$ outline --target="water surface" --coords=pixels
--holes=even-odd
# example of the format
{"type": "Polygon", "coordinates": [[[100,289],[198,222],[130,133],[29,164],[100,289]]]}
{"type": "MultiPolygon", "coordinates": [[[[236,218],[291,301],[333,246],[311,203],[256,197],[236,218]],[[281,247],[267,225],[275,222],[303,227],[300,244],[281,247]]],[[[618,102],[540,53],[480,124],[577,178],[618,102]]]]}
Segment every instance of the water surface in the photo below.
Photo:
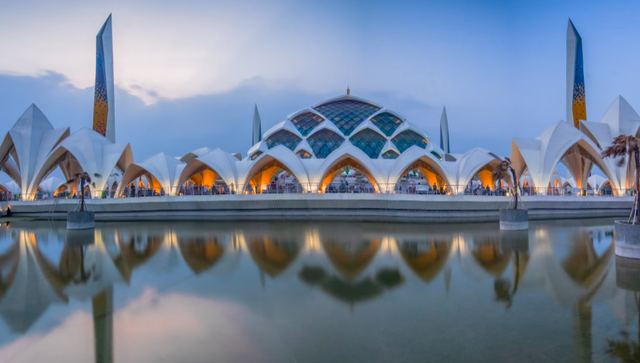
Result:
{"type": "Polygon", "coordinates": [[[640,266],[628,260],[615,260],[612,220],[534,222],[528,232],[499,232],[497,223],[455,225],[355,223],[214,223],[210,222],[98,223],[95,231],[69,233],[61,223],[22,221],[3,222],[0,231],[0,362],[436,362],[441,361],[464,362],[616,361],[638,342],[638,299],[640,266]]]}

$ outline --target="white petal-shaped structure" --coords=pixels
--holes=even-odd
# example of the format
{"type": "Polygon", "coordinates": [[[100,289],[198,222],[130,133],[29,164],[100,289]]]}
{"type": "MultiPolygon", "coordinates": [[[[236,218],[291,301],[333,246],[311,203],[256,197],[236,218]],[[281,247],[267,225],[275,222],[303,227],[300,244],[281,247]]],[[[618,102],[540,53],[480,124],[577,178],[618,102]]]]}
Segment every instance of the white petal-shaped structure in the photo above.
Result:
{"type": "Polygon", "coordinates": [[[559,121],[538,135],[537,139],[512,139],[512,164],[519,178],[527,169],[533,180],[534,187],[545,188],[549,186],[553,172],[557,164],[561,162],[568,168],[576,181],[576,188],[586,188],[588,176],[589,162],[593,163],[599,167],[607,176],[611,180],[609,169],[599,154],[600,148],[586,135],[566,122],[559,121]]]}
{"type": "Polygon", "coordinates": [[[188,163],[194,159],[210,152],[214,150],[207,147],[203,147],[198,149],[197,149],[184,155],[180,160],[181,161],[185,163],[188,163]]]}
{"type": "Polygon", "coordinates": [[[54,129],[52,125],[38,107],[32,104],[23,114],[9,131],[0,145],[0,161],[3,167],[11,155],[20,171],[20,184],[23,200],[33,199],[38,186],[42,178],[36,178],[43,168],[49,153],[64,139],[69,135],[69,128],[54,129]]]}
{"type": "Polygon", "coordinates": [[[19,183],[20,183],[21,177],[20,171],[16,163],[10,158],[8,158],[2,167],[2,171],[4,171],[14,182],[19,183]]]}
{"type": "Polygon", "coordinates": [[[87,172],[92,179],[93,184],[89,185],[92,195],[96,196],[98,192],[104,191],[109,178],[115,169],[121,172],[126,169],[133,161],[133,156],[129,144],[115,144],[100,134],[88,128],[83,128],[67,138],[50,153],[35,179],[38,183],[51,171],[59,166],[67,178],[71,179],[75,173],[81,170],[87,172]]]}
{"type": "Polygon", "coordinates": [[[157,188],[162,187],[165,193],[171,196],[176,196],[180,186],[179,179],[182,172],[187,164],[162,152],[147,158],[144,162],[130,164],[123,176],[122,180],[116,193],[119,196],[123,188],[139,177],[144,176],[149,180],[153,188],[157,188]]]}
{"type": "Polygon", "coordinates": [[[40,188],[42,192],[47,194],[50,196],[54,196],[56,192],[60,187],[65,185],[66,181],[61,179],[54,176],[51,176],[40,183],[40,188]]]}
{"type": "Polygon", "coordinates": [[[231,190],[238,185],[236,164],[241,162],[233,155],[217,148],[209,152],[190,161],[183,169],[180,175],[177,185],[179,187],[188,180],[193,178],[197,174],[201,174],[201,185],[205,185],[209,186],[213,185],[217,177],[221,178],[231,190]]]}
{"type": "Polygon", "coordinates": [[[20,186],[15,182],[13,181],[9,182],[4,184],[4,185],[8,191],[12,193],[14,195],[20,194],[21,192],[20,186]]]}
{"type": "MultiPolygon", "coordinates": [[[[493,186],[496,181],[492,180],[492,171],[502,160],[501,158],[485,149],[479,148],[474,148],[456,159],[455,164],[457,164],[457,172],[455,184],[457,190],[456,194],[464,193],[465,188],[475,175],[478,175],[484,186],[490,185],[493,186]]],[[[504,181],[508,184],[512,185],[511,177],[504,181]]]]}
{"type": "Polygon", "coordinates": [[[593,175],[588,178],[588,187],[593,189],[600,190],[608,181],[609,180],[599,175],[593,175]]]}
{"type": "MultiPolygon", "coordinates": [[[[640,116],[622,96],[618,96],[607,110],[599,122],[581,121],[582,131],[603,150],[610,145],[617,136],[624,135],[638,136],[640,131],[640,116]]],[[[630,188],[633,181],[633,174],[629,167],[628,157],[627,156],[615,159],[609,158],[603,159],[610,171],[611,175],[610,181],[613,189],[621,189],[630,188]],[[618,162],[621,158],[624,159],[623,165],[618,166],[618,162]]]]}

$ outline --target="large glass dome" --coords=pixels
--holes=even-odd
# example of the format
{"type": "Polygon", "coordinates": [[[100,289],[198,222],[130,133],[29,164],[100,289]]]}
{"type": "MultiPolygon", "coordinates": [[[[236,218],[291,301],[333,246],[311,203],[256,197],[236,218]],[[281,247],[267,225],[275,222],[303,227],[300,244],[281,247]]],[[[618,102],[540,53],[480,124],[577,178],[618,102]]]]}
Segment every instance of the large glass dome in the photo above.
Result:
{"type": "Polygon", "coordinates": [[[282,144],[295,153],[301,159],[324,159],[337,149],[345,145],[352,145],[363,151],[370,159],[396,159],[412,147],[427,149],[438,158],[442,158],[444,152],[430,144],[427,136],[395,112],[373,102],[349,95],[327,100],[307,109],[303,109],[290,115],[286,120],[265,133],[263,147],[254,146],[248,154],[255,159],[258,152],[262,152],[282,144]]]}

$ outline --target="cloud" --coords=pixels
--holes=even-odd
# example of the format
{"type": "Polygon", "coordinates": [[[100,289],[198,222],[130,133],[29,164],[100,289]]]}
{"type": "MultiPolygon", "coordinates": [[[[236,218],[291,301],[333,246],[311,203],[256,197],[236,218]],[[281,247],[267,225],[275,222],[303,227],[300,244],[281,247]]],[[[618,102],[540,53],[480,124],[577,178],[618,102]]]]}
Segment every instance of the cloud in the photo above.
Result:
{"type": "MultiPolygon", "coordinates": [[[[263,123],[263,131],[286,119],[287,115],[300,109],[312,106],[328,98],[344,94],[346,87],[335,93],[320,92],[312,93],[296,87],[291,81],[253,77],[244,80],[229,91],[177,99],[166,99],[140,85],[134,85],[135,94],[121,88],[116,88],[116,136],[118,141],[131,143],[135,160],[139,161],[160,151],[176,156],[181,156],[188,152],[203,146],[214,148],[218,147],[229,152],[245,154],[250,147],[253,107],[257,103],[263,123]],[[139,93],[155,98],[155,103],[149,105],[139,93]]],[[[72,133],[83,127],[92,127],[93,101],[93,88],[78,88],[72,85],[64,75],[51,71],[47,71],[36,77],[20,75],[0,74],[0,123],[5,133],[32,102],[39,106],[55,127],[71,127],[72,133]]],[[[447,106],[449,117],[453,151],[459,153],[476,146],[484,147],[500,154],[508,154],[510,143],[507,128],[510,123],[513,108],[506,104],[504,108],[496,109],[493,104],[479,105],[467,105],[456,103],[447,106]]],[[[399,92],[373,90],[360,92],[352,86],[352,94],[366,98],[398,112],[427,133],[433,142],[439,142],[439,119],[443,104],[426,102],[419,98],[399,92]]],[[[535,125],[520,125],[515,131],[539,127],[535,125]]]]}

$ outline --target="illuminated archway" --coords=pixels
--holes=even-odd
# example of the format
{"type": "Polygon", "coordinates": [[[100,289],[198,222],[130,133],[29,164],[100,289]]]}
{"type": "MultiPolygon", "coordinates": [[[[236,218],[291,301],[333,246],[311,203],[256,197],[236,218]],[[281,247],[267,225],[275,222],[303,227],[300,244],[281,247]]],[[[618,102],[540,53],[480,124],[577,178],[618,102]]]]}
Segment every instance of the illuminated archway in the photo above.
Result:
{"type": "Polygon", "coordinates": [[[277,193],[301,193],[305,191],[304,187],[299,181],[297,176],[285,165],[277,159],[273,158],[265,164],[251,171],[244,187],[244,194],[277,193]]]}
{"type": "Polygon", "coordinates": [[[198,195],[203,194],[230,194],[235,193],[235,189],[233,183],[229,186],[220,174],[206,164],[202,163],[198,168],[190,172],[185,168],[188,173],[181,176],[181,183],[179,188],[178,195],[189,195],[194,194],[198,195]]]}
{"type": "Polygon", "coordinates": [[[321,180],[320,190],[324,193],[337,192],[372,192],[379,193],[379,187],[377,182],[367,167],[350,156],[338,160],[331,166],[327,170],[324,174],[321,180]],[[343,181],[339,183],[334,183],[334,179],[338,177],[344,177],[343,181]],[[361,180],[366,179],[364,183],[361,180]],[[351,185],[348,184],[351,179],[351,185]]]}
{"type": "Polygon", "coordinates": [[[406,167],[404,171],[400,175],[396,183],[394,190],[400,192],[419,192],[418,185],[424,180],[426,189],[434,193],[442,191],[442,193],[451,193],[451,187],[448,181],[441,174],[438,170],[428,163],[423,159],[418,159],[406,167]],[[412,179],[416,177],[416,173],[419,179],[412,183],[412,179]],[[432,190],[435,184],[436,191],[432,190]]]}

